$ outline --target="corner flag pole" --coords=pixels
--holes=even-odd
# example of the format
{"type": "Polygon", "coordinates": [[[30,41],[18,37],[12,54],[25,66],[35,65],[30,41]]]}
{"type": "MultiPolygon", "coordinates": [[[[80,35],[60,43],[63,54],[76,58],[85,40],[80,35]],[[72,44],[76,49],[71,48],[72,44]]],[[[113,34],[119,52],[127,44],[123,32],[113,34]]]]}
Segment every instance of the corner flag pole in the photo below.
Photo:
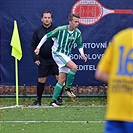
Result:
{"type": "Polygon", "coordinates": [[[18,62],[16,58],[15,59],[15,66],[16,78],[16,106],[18,106],[18,62]]]}
{"type": "Polygon", "coordinates": [[[14,22],[14,28],[12,36],[11,43],[10,45],[12,46],[12,50],[11,54],[14,58],[15,56],[15,71],[16,85],[16,106],[18,106],[18,61],[16,60],[21,60],[22,56],[22,52],[20,40],[19,35],[17,24],[16,19],[14,22]]]}

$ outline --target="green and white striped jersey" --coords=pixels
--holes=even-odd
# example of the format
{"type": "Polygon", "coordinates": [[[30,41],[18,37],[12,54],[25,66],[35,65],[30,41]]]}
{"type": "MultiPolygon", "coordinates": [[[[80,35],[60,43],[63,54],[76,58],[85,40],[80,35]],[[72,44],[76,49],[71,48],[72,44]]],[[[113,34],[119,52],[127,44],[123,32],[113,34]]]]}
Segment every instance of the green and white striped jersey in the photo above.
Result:
{"type": "Polygon", "coordinates": [[[70,55],[74,44],[76,43],[78,48],[83,48],[82,41],[81,33],[79,29],[77,28],[71,33],[72,32],[68,31],[68,25],[64,25],[66,26],[60,26],[55,29],[52,31],[46,34],[47,38],[51,37],[55,37],[56,38],[55,40],[57,41],[54,41],[54,44],[52,48],[53,50],[54,48],[55,52],[59,52],[64,53],[64,54],[69,56],[70,55]]]}

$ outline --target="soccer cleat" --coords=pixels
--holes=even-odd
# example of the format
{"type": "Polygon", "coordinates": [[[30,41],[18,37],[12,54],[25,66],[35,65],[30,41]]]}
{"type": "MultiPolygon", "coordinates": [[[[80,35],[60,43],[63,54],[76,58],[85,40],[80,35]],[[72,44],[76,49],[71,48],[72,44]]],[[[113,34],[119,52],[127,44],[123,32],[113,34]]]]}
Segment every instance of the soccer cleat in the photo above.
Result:
{"type": "Polygon", "coordinates": [[[50,101],[50,106],[56,107],[60,107],[56,104],[56,101],[52,101],[51,103],[50,101]]]}
{"type": "Polygon", "coordinates": [[[68,96],[71,97],[76,97],[76,95],[72,92],[73,91],[69,89],[71,88],[68,88],[65,90],[68,96]]]}
{"type": "Polygon", "coordinates": [[[33,106],[41,106],[41,101],[36,100],[32,105],[33,106]]]}
{"type": "Polygon", "coordinates": [[[59,96],[56,102],[57,105],[63,105],[62,101],[62,97],[60,96],[59,96]]]}

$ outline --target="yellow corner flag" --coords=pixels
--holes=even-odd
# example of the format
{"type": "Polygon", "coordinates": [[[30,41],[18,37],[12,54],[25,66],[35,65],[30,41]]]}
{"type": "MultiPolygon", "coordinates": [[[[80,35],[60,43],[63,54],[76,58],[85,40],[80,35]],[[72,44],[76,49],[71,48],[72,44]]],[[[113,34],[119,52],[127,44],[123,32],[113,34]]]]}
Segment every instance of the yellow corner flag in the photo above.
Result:
{"type": "Polygon", "coordinates": [[[11,55],[15,57],[15,66],[16,80],[16,106],[18,106],[18,61],[16,60],[20,60],[22,57],[22,52],[20,40],[19,35],[17,24],[16,19],[14,22],[14,28],[12,36],[11,43],[10,45],[12,46],[12,50],[11,55]]]}
{"type": "Polygon", "coordinates": [[[15,57],[16,59],[20,60],[22,57],[22,52],[20,40],[19,35],[17,24],[16,19],[14,22],[14,28],[12,36],[11,43],[10,45],[12,46],[12,50],[11,55],[15,57]]]}

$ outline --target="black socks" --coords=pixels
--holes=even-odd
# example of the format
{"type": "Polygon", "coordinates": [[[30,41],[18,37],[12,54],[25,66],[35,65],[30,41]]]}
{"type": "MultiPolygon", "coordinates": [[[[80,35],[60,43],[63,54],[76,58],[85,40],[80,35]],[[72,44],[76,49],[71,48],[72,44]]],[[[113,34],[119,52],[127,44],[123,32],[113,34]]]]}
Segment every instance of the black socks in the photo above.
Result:
{"type": "Polygon", "coordinates": [[[44,89],[44,87],[45,83],[42,83],[38,82],[37,85],[37,100],[40,101],[41,101],[42,96],[44,89]]]}

